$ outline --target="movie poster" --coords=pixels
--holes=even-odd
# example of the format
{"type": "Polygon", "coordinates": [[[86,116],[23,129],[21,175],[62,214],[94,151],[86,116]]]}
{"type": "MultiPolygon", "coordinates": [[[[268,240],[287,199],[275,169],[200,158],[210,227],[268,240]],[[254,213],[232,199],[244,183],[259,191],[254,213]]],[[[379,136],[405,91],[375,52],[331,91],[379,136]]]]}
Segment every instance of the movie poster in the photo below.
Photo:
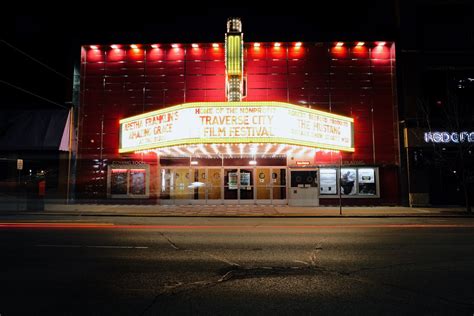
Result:
{"type": "Polygon", "coordinates": [[[359,194],[364,195],[376,195],[375,170],[372,168],[359,168],[358,180],[359,188],[359,194]]]}
{"type": "Polygon", "coordinates": [[[335,169],[324,168],[320,169],[320,193],[326,195],[330,195],[337,194],[337,173],[336,169],[335,169]]]}
{"type": "Polygon", "coordinates": [[[237,172],[229,172],[228,175],[228,186],[229,190],[233,190],[237,189],[237,182],[238,176],[237,172]]]}
{"type": "Polygon", "coordinates": [[[341,170],[340,181],[341,191],[342,195],[355,195],[356,193],[356,169],[350,168],[342,168],[341,170]]]}
{"type": "Polygon", "coordinates": [[[146,184],[145,169],[131,169],[130,172],[130,194],[137,195],[145,195],[146,193],[146,184]]]}
{"type": "Polygon", "coordinates": [[[250,185],[251,183],[250,179],[251,173],[243,172],[240,175],[240,179],[241,189],[245,190],[249,190],[251,189],[250,185]]]}
{"type": "Polygon", "coordinates": [[[129,170],[123,169],[112,169],[111,178],[111,194],[114,195],[126,195],[127,193],[127,171],[129,170]]]}

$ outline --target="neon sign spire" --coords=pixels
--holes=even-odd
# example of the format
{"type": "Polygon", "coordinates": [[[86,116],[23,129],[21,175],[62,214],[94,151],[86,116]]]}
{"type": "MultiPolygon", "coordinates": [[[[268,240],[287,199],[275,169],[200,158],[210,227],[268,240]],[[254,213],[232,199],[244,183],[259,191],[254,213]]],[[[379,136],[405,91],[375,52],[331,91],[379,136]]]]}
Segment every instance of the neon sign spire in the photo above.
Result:
{"type": "Polygon", "coordinates": [[[240,18],[229,18],[227,21],[227,31],[225,35],[225,53],[226,57],[225,61],[226,69],[226,91],[227,101],[232,102],[237,102],[242,101],[243,93],[243,41],[242,24],[240,18]]]}

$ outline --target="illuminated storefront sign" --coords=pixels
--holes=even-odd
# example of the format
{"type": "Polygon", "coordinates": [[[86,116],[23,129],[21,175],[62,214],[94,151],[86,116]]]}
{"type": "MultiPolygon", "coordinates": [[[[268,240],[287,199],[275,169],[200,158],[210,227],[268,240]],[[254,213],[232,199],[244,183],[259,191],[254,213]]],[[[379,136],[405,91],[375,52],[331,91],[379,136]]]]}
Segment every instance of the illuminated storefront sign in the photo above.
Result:
{"type": "Polygon", "coordinates": [[[189,103],[163,109],[120,120],[120,146],[119,153],[180,145],[225,143],[229,144],[244,143],[277,143],[347,151],[354,151],[353,130],[353,119],[347,117],[310,109],[290,104],[278,102],[210,102],[206,103],[189,103]]]}
{"type": "Polygon", "coordinates": [[[427,143],[466,143],[464,142],[473,143],[474,141],[474,132],[468,132],[465,131],[461,132],[424,132],[424,141],[427,143]]]}

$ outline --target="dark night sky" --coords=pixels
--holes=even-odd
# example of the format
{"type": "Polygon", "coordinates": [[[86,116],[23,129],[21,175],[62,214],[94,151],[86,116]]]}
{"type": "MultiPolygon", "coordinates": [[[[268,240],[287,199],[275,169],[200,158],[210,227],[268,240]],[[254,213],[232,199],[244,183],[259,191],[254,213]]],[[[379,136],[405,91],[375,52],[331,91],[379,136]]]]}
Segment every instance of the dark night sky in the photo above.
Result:
{"type": "MultiPolygon", "coordinates": [[[[212,8],[189,6],[185,3],[171,3],[163,8],[162,3],[152,4],[140,3],[135,7],[129,4],[111,4],[108,10],[98,9],[95,3],[89,2],[81,5],[84,9],[66,9],[64,14],[37,11],[35,15],[29,14],[9,16],[4,20],[2,28],[7,33],[4,37],[7,42],[68,77],[72,77],[73,64],[80,56],[80,45],[85,44],[193,42],[223,42],[227,17],[235,16],[242,17],[245,41],[281,41],[398,40],[397,11],[397,0],[387,1],[318,2],[311,6],[303,3],[291,5],[284,5],[280,2],[265,2],[270,9],[261,8],[262,4],[257,8],[239,7],[235,8],[219,7],[212,8]]],[[[62,104],[70,100],[71,82],[34,62],[0,41],[0,51],[3,64],[0,79],[7,82],[62,104]]],[[[2,96],[2,108],[15,106],[40,108],[47,107],[59,108],[0,82],[0,92],[2,96]]]]}

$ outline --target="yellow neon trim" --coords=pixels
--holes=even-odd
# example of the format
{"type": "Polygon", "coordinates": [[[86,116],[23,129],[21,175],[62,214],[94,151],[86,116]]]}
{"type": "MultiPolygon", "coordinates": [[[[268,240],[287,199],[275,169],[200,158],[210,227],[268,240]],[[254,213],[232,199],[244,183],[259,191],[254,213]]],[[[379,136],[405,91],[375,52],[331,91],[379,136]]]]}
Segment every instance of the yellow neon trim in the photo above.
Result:
{"type": "Polygon", "coordinates": [[[230,72],[230,70],[232,67],[232,47],[231,42],[232,44],[232,36],[228,36],[227,39],[227,71],[230,72]]]}
{"type": "Polygon", "coordinates": [[[242,72],[242,57],[243,59],[242,48],[241,37],[237,35],[232,35],[227,37],[226,57],[226,61],[227,71],[228,75],[240,75],[242,72]]]}
{"type": "Polygon", "coordinates": [[[236,37],[233,37],[232,48],[233,46],[232,61],[232,75],[237,74],[237,65],[236,58],[238,54],[238,52],[235,45],[236,39],[236,37]]]}
{"type": "Polygon", "coordinates": [[[159,145],[155,144],[150,144],[132,147],[124,149],[119,149],[119,153],[133,152],[139,150],[163,148],[178,146],[189,145],[212,144],[237,144],[242,143],[246,144],[259,143],[265,144],[272,143],[276,144],[295,145],[306,146],[306,147],[336,150],[351,152],[355,151],[355,147],[347,147],[310,142],[283,138],[260,138],[215,138],[211,139],[207,138],[198,138],[186,139],[175,141],[169,141],[160,143],[159,145]]]}
{"type": "Polygon", "coordinates": [[[234,45],[235,45],[236,52],[236,56],[235,60],[236,64],[236,68],[235,70],[237,75],[240,75],[241,73],[240,61],[241,57],[240,42],[240,36],[236,36],[234,45]]]}
{"type": "Polygon", "coordinates": [[[186,103],[162,109],[149,112],[126,118],[120,120],[119,123],[121,124],[135,120],[161,114],[188,108],[196,108],[219,107],[264,107],[264,106],[285,108],[295,110],[301,111],[333,118],[338,119],[349,122],[354,122],[353,118],[331,113],[326,112],[319,110],[311,109],[296,105],[288,103],[272,101],[256,101],[254,102],[198,102],[186,103]]]}
{"type": "Polygon", "coordinates": [[[234,74],[234,66],[235,68],[234,61],[235,56],[234,45],[234,36],[230,36],[230,48],[229,57],[228,55],[230,65],[229,70],[229,74],[232,75],[234,74]]]}
{"type": "Polygon", "coordinates": [[[231,65],[230,63],[231,59],[230,60],[231,52],[231,36],[228,36],[227,39],[227,50],[226,54],[227,68],[226,68],[229,73],[231,65]]]}
{"type": "Polygon", "coordinates": [[[231,59],[231,73],[233,76],[236,72],[236,62],[235,62],[237,51],[236,53],[235,44],[235,38],[236,37],[232,36],[232,40],[231,45],[232,49],[230,57],[231,59]]]}

